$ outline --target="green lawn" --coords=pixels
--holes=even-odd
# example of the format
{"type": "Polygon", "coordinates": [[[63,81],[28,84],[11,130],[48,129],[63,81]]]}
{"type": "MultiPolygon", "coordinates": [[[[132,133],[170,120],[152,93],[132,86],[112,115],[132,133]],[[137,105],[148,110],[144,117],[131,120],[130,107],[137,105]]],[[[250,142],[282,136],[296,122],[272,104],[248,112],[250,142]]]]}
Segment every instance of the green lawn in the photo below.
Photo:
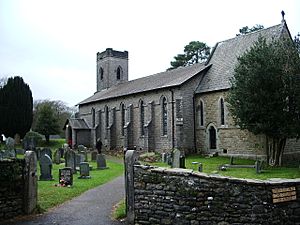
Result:
{"type": "MultiPolygon", "coordinates": [[[[259,179],[264,180],[274,178],[289,178],[291,179],[296,178],[300,178],[300,168],[280,167],[272,167],[265,165],[261,174],[256,174],[255,168],[229,168],[225,171],[220,171],[219,166],[223,164],[229,164],[231,158],[227,157],[221,157],[221,156],[209,158],[197,155],[192,155],[186,157],[185,165],[187,169],[192,169],[196,171],[198,170],[198,165],[193,165],[192,162],[198,162],[202,163],[203,167],[203,172],[210,174],[218,174],[226,176],[241,178],[259,179]]],[[[240,159],[234,158],[234,164],[251,165],[255,164],[255,160],[244,159],[240,159]]],[[[155,163],[151,163],[151,165],[163,167],[169,167],[164,163],[159,162],[155,163]]]]}
{"type": "MultiPolygon", "coordinates": [[[[88,162],[94,167],[90,172],[91,179],[78,179],[79,173],[73,175],[73,186],[69,188],[67,187],[56,187],[55,184],[58,184],[58,169],[64,167],[64,163],[57,165],[53,164],[52,174],[55,181],[38,181],[38,204],[41,211],[45,211],[70,199],[75,197],[92,188],[96,187],[109,181],[123,174],[123,165],[118,163],[107,161],[107,166],[110,168],[105,170],[100,170],[94,169],[97,167],[95,162],[88,162]]],[[[38,167],[38,176],[39,174],[39,165],[38,167]]]]}

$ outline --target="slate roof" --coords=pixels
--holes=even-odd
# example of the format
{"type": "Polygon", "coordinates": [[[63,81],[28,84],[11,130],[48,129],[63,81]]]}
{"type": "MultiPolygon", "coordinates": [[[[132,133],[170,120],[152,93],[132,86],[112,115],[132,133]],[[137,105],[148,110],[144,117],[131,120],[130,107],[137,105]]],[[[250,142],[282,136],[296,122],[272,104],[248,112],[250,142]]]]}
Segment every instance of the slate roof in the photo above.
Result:
{"type": "Polygon", "coordinates": [[[217,43],[215,47],[209,60],[209,62],[213,65],[210,69],[205,75],[202,81],[197,88],[196,93],[201,93],[219,90],[222,90],[230,88],[229,80],[234,74],[234,69],[237,62],[238,55],[239,57],[257,41],[259,36],[265,37],[268,42],[274,38],[278,39],[282,32],[285,25],[287,24],[283,23],[278,25],[264,29],[251,33],[244,35],[238,36],[234,38],[217,43]]]}
{"type": "Polygon", "coordinates": [[[78,103],[78,105],[81,105],[108,99],[148,91],[171,87],[178,86],[182,84],[190,79],[194,76],[207,69],[212,65],[205,65],[205,63],[198,63],[187,67],[182,67],[172,70],[164,72],[159,73],[145,77],[137,79],[122,83],[100,91],[95,93],[94,95],[78,103]]]}
{"type": "Polygon", "coordinates": [[[71,118],[67,120],[64,127],[64,131],[66,129],[66,125],[68,124],[74,129],[90,129],[84,119],[76,118],[71,118]]]}

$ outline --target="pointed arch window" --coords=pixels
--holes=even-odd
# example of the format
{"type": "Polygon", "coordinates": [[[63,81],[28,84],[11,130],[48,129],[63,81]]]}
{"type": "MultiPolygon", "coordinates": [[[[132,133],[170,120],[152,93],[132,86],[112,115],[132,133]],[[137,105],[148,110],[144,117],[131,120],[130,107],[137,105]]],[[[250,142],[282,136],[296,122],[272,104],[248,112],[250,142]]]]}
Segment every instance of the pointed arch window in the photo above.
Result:
{"type": "Polygon", "coordinates": [[[216,134],[216,130],[212,125],[209,129],[209,145],[210,149],[216,149],[217,144],[216,143],[217,139],[216,134]]]}
{"type": "Polygon", "coordinates": [[[124,132],[125,120],[125,106],[122,102],[121,104],[121,108],[120,106],[121,110],[121,132],[122,136],[124,136],[124,132]]]}
{"type": "Polygon", "coordinates": [[[144,124],[145,114],[144,103],[141,99],[140,104],[140,119],[141,123],[140,121],[141,131],[141,132],[142,137],[145,133],[144,124]]]}
{"type": "Polygon", "coordinates": [[[168,118],[167,107],[167,101],[165,97],[163,97],[162,102],[162,133],[163,135],[167,135],[167,122],[168,118]]]}
{"type": "Polygon", "coordinates": [[[120,80],[123,72],[121,67],[120,65],[117,69],[117,80],[120,80]]]}
{"type": "Polygon", "coordinates": [[[224,100],[222,97],[220,100],[220,119],[221,125],[225,125],[225,117],[224,104],[224,100]]]}
{"type": "Polygon", "coordinates": [[[100,75],[100,79],[103,80],[103,77],[104,71],[102,67],[100,67],[100,72],[99,70],[100,75]]]}

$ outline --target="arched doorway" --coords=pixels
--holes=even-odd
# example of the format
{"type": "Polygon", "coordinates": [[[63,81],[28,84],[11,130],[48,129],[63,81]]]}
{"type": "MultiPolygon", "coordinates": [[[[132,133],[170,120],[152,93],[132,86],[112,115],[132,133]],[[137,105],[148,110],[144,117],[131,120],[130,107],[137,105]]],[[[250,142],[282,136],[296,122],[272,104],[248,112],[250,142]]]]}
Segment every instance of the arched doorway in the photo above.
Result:
{"type": "Polygon", "coordinates": [[[212,126],[210,126],[209,131],[209,148],[212,149],[216,149],[217,147],[216,140],[217,142],[216,133],[216,129],[212,126]]]}

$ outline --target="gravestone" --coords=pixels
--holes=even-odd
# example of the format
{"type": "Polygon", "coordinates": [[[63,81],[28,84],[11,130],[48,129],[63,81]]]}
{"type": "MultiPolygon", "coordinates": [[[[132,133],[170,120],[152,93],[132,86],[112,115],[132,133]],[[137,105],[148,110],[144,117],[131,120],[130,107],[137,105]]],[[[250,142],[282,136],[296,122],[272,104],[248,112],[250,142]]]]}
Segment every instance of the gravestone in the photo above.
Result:
{"type": "Polygon", "coordinates": [[[180,157],[180,164],[179,168],[185,168],[183,169],[187,168],[185,166],[185,157],[186,156],[182,155],[180,157]]]}
{"type": "Polygon", "coordinates": [[[91,178],[89,172],[90,174],[90,167],[88,163],[86,162],[81,162],[79,168],[80,166],[80,177],[77,178],[82,179],[89,179],[91,178]]]}
{"type": "Polygon", "coordinates": [[[91,154],[91,161],[96,161],[98,152],[96,151],[92,151],[91,154]]]}
{"type": "Polygon", "coordinates": [[[60,157],[61,159],[60,153],[58,148],[56,151],[55,149],[54,156],[54,163],[56,164],[60,164],[60,157]]]}
{"type": "Polygon", "coordinates": [[[176,149],[174,149],[172,153],[172,168],[180,168],[180,154],[181,156],[180,150],[176,149]]]}
{"type": "Polygon", "coordinates": [[[37,202],[37,195],[38,197],[37,190],[37,159],[36,155],[34,151],[26,151],[24,157],[26,163],[25,164],[26,169],[27,173],[26,172],[24,187],[26,191],[24,192],[26,193],[24,197],[24,210],[26,214],[30,214],[36,210],[37,202]]]}
{"type": "Polygon", "coordinates": [[[78,145],[78,147],[77,148],[79,153],[84,152],[86,147],[83,145],[78,145]]]}
{"type": "Polygon", "coordinates": [[[66,168],[59,169],[59,182],[61,186],[66,186],[71,185],[72,187],[73,183],[73,175],[72,168],[68,167],[64,167],[66,168]]]}
{"type": "Polygon", "coordinates": [[[82,154],[76,154],[75,160],[76,159],[75,161],[76,167],[79,167],[81,162],[84,162],[85,160],[85,156],[82,154]]]}
{"type": "Polygon", "coordinates": [[[20,137],[20,135],[19,134],[15,134],[14,138],[16,146],[17,145],[19,145],[21,140],[20,137]]]}
{"type": "Polygon", "coordinates": [[[83,154],[84,156],[84,161],[87,162],[88,162],[87,151],[87,147],[86,147],[83,145],[78,145],[78,152],[79,154],[83,154]]]}
{"type": "Polygon", "coordinates": [[[106,164],[106,159],[104,154],[97,154],[97,160],[96,158],[97,164],[97,169],[108,169],[107,165],[106,164]]]}
{"type": "Polygon", "coordinates": [[[50,148],[44,148],[40,150],[40,154],[41,156],[47,154],[51,159],[52,161],[52,152],[50,148]]]}
{"type": "Polygon", "coordinates": [[[34,151],[36,147],[36,142],[34,138],[33,137],[30,137],[23,139],[23,147],[25,150],[25,151],[29,150],[33,150],[34,151]]]}
{"type": "Polygon", "coordinates": [[[75,159],[76,161],[75,156],[76,155],[75,151],[74,151],[70,149],[68,149],[65,153],[65,165],[66,167],[70,167],[72,170],[73,175],[75,172],[76,174],[76,164],[75,159]]]}
{"type": "Polygon", "coordinates": [[[40,170],[41,174],[40,176],[40,180],[53,180],[52,173],[52,161],[49,155],[45,154],[42,154],[40,158],[40,170]]]}
{"type": "Polygon", "coordinates": [[[16,156],[15,146],[15,142],[13,138],[9,137],[6,140],[6,144],[5,146],[3,158],[15,158],[16,156]]]}

